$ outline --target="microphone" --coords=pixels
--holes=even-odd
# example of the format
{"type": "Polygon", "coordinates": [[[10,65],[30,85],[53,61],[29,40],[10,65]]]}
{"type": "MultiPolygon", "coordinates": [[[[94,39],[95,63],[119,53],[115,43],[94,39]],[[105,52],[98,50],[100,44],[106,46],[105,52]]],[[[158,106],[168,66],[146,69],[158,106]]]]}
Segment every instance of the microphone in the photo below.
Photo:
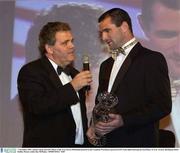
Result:
{"type": "MultiPolygon", "coordinates": [[[[90,70],[89,61],[89,56],[87,55],[83,55],[83,70],[90,70]]],[[[88,84],[85,88],[86,91],[89,91],[90,90],[90,86],[88,84]]]]}

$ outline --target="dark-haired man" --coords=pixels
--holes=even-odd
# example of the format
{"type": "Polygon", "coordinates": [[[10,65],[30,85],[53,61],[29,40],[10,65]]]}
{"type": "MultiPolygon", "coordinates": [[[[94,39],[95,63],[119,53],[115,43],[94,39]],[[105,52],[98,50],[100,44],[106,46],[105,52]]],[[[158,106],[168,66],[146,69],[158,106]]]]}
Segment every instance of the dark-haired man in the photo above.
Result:
{"type": "Polygon", "coordinates": [[[108,45],[113,55],[101,64],[99,75],[99,85],[97,94],[107,91],[117,96],[119,102],[116,108],[116,113],[109,114],[110,118],[108,122],[99,122],[93,126],[90,127],[87,133],[90,141],[96,138],[96,134],[101,135],[105,135],[106,139],[105,146],[112,147],[157,147],[158,145],[159,120],[168,115],[171,111],[171,98],[170,85],[167,66],[165,58],[161,53],[153,51],[143,47],[136,39],[133,34],[131,19],[126,11],[119,8],[113,8],[100,16],[99,21],[99,32],[101,40],[108,45]]]}

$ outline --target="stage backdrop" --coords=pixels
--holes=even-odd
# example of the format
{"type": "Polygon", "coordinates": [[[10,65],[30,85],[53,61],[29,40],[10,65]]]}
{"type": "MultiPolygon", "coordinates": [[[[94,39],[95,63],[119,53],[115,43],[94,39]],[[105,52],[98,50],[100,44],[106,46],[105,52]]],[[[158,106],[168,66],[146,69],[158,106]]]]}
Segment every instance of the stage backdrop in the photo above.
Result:
{"type": "MultiPolygon", "coordinates": [[[[179,81],[180,75],[180,48],[179,44],[180,32],[179,28],[180,20],[179,6],[173,11],[166,9],[168,11],[161,12],[162,16],[158,15],[160,23],[154,23],[151,20],[157,21],[150,14],[148,11],[157,12],[156,7],[151,9],[149,4],[142,5],[142,0],[67,0],[41,0],[17,0],[15,1],[0,1],[0,82],[0,147],[21,147],[22,143],[23,129],[22,113],[19,103],[17,88],[17,78],[20,68],[26,63],[36,59],[39,57],[38,44],[38,35],[39,31],[43,25],[50,21],[61,21],[68,22],[72,28],[75,39],[76,51],[76,58],[75,67],[80,70],[82,69],[82,55],[85,53],[90,55],[91,70],[93,74],[93,78],[92,89],[86,103],[88,111],[88,117],[90,118],[92,109],[94,105],[94,98],[97,90],[99,66],[102,61],[109,56],[104,46],[98,41],[98,32],[97,19],[101,13],[111,8],[120,7],[126,10],[131,15],[133,26],[135,37],[146,47],[160,51],[164,54],[168,62],[172,84],[173,104],[172,114],[161,122],[161,128],[169,129],[175,133],[176,137],[176,146],[179,147],[180,143],[180,121],[179,123],[180,113],[177,111],[180,110],[180,100],[177,89],[175,89],[179,81]],[[175,18],[171,18],[171,21],[167,21],[173,24],[163,22],[165,17],[171,16],[171,12],[175,18]],[[153,32],[153,27],[158,27],[154,30],[153,32]],[[172,53],[171,54],[167,53],[167,50],[172,53]],[[173,43],[173,47],[169,46],[173,43]]],[[[158,4],[163,8],[159,11],[163,11],[164,5],[158,4]]],[[[172,4],[172,8],[174,1],[169,0],[172,4]]]]}

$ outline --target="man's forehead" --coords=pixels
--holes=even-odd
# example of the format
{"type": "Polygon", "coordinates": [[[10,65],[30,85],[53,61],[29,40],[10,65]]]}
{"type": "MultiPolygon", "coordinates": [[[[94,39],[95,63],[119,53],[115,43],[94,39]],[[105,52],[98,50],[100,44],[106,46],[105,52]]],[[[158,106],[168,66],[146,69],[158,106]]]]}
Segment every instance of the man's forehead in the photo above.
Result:
{"type": "Polygon", "coordinates": [[[102,27],[112,23],[111,17],[107,17],[99,23],[99,27],[102,27]]]}
{"type": "Polygon", "coordinates": [[[58,31],[55,36],[57,40],[58,39],[63,40],[68,39],[72,39],[73,37],[72,33],[70,32],[72,31],[58,31]]]}

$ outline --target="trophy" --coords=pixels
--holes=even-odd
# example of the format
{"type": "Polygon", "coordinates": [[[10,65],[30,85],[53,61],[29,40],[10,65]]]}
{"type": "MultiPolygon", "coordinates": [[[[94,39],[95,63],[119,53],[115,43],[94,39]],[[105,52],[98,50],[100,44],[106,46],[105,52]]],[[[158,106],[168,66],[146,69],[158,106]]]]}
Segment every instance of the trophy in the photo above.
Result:
{"type": "MultiPolygon", "coordinates": [[[[98,102],[97,106],[96,104],[95,106],[92,113],[92,124],[94,125],[98,122],[100,121],[105,122],[111,121],[110,120],[109,113],[113,113],[114,109],[114,107],[118,104],[118,100],[117,96],[116,96],[111,93],[107,92],[102,92],[104,93],[100,93],[97,98],[98,102]]],[[[106,143],[106,137],[104,136],[99,135],[95,130],[96,139],[95,137],[91,142],[94,146],[104,146],[106,143]]]]}

